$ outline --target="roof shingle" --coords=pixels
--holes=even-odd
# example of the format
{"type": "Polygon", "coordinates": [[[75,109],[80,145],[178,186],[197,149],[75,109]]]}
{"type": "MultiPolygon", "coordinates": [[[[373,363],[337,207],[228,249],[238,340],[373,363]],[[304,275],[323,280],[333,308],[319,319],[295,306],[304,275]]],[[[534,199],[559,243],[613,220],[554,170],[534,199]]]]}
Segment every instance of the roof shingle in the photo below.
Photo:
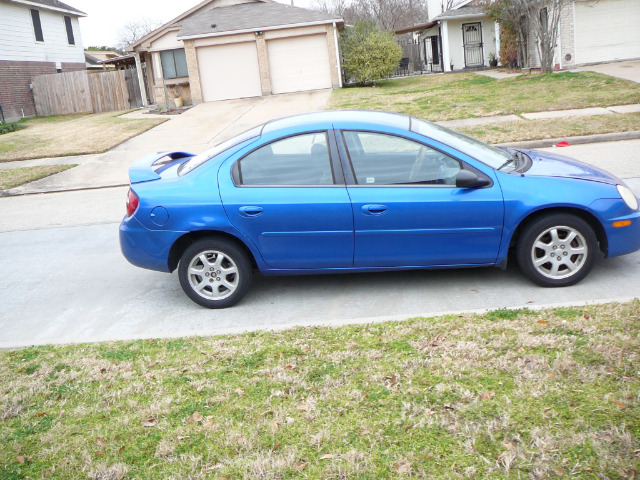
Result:
{"type": "MultiPolygon", "coordinates": [[[[76,13],[82,16],[86,16],[86,13],[73,7],[58,0],[28,0],[32,3],[41,4],[44,8],[49,7],[66,10],[72,13],[76,13]]],[[[17,1],[21,4],[22,2],[17,1]]]]}
{"type": "Polygon", "coordinates": [[[280,3],[260,3],[249,3],[206,9],[195,13],[181,22],[182,27],[177,38],[210,35],[243,30],[258,30],[272,27],[311,23],[329,23],[333,21],[342,22],[342,19],[330,15],[280,3]]]}

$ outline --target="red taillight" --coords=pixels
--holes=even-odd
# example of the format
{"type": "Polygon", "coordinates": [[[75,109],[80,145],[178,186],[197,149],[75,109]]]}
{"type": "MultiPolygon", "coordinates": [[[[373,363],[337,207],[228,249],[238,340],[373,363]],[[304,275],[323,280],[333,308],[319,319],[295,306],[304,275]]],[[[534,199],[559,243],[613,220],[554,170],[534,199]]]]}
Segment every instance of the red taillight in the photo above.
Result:
{"type": "Polygon", "coordinates": [[[128,192],[126,206],[127,211],[127,215],[128,217],[132,216],[138,207],[139,203],[139,198],[131,188],[128,192]]]}

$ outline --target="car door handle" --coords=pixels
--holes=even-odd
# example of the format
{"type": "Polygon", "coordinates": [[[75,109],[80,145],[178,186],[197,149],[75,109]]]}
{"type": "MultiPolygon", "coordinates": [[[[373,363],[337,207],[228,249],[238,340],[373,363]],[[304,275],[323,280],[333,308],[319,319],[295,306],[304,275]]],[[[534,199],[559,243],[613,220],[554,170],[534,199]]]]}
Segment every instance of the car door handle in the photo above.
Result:
{"type": "Polygon", "coordinates": [[[255,217],[260,215],[263,211],[263,207],[257,206],[244,206],[239,208],[240,214],[241,216],[248,217],[255,217]]]}
{"type": "Polygon", "coordinates": [[[379,215],[384,214],[387,210],[388,207],[386,205],[372,204],[366,204],[361,207],[361,209],[365,215],[379,215]]]}

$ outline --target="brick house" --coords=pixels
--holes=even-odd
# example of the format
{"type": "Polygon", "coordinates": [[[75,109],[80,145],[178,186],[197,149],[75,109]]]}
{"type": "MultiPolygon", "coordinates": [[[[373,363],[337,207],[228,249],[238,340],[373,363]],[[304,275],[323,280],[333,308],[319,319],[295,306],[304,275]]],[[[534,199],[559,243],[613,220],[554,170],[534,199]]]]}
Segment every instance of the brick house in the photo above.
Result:
{"type": "Polygon", "coordinates": [[[128,51],[134,52],[138,64],[145,62],[147,71],[145,87],[152,101],[161,105],[166,100],[182,97],[186,104],[197,104],[201,102],[321,89],[341,86],[338,44],[338,29],[344,23],[341,18],[267,0],[206,0],[128,47],[128,51]]]}
{"type": "Polygon", "coordinates": [[[30,87],[32,76],[85,69],[85,60],[78,19],[86,14],[57,0],[0,0],[0,36],[3,40],[0,44],[0,104],[6,121],[14,121],[24,116],[34,116],[36,112],[30,87]]]}

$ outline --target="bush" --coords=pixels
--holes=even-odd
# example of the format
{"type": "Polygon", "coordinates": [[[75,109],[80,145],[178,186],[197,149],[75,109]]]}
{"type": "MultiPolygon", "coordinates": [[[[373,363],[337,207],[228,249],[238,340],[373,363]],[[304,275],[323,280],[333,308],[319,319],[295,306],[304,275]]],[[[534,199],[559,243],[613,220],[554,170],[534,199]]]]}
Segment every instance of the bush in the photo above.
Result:
{"type": "Polygon", "coordinates": [[[516,68],[518,61],[518,48],[516,35],[513,29],[500,25],[500,50],[499,55],[501,64],[506,67],[516,68]]]}
{"type": "Polygon", "coordinates": [[[21,129],[26,128],[26,126],[20,123],[6,123],[0,122],[0,135],[3,134],[13,132],[21,129]]]}
{"type": "Polygon", "coordinates": [[[396,41],[392,33],[379,30],[375,23],[360,21],[352,27],[347,27],[343,32],[341,42],[342,47],[343,65],[346,79],[362,85],[372,84],[381,79],[389,76],[398,67],[402,54],[402,49],[396,41]]]}

